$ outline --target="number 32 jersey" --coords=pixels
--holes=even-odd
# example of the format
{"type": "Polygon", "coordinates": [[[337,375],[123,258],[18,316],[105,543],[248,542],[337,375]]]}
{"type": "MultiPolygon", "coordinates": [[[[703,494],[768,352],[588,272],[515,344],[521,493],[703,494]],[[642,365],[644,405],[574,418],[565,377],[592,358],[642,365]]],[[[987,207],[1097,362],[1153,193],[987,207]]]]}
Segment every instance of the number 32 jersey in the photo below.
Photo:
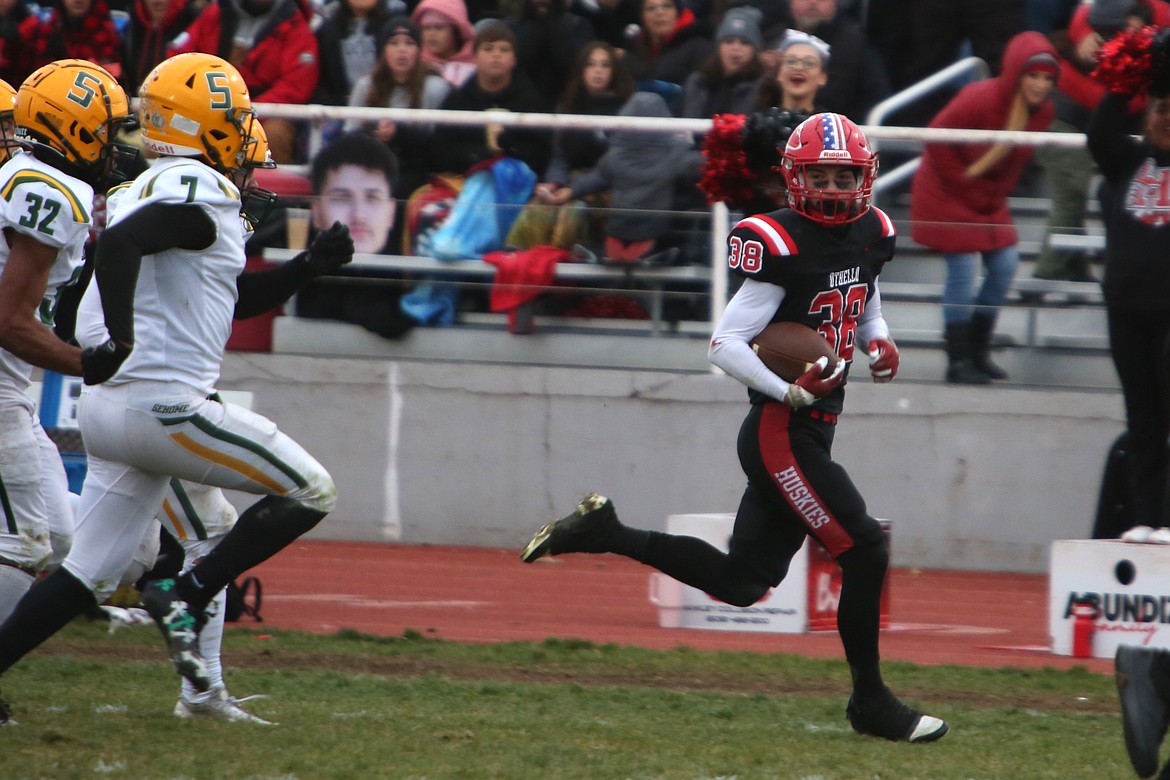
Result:
{"type": "MultiPolygon", "coordinates": [[[[51,327],[60,290],[79,273],[83,260],[83,249],[90,230],[93,192],[89,185],[54,168],[27,153],[16,153],[0,169],[0,227],[5,233],[12,231],[25,234],[42,244],[56,249],[57,253],[49,272],[46,291],[37,313],[38,320],[51,327]]],[[[7,399],[21,399],[30,384],[32,369],[30,365],[4,350],[0,350],[0,393],[7,399]]],[[[7,239],[0,239],[0,274],[8,262],[10,251],[7,239]]]]}

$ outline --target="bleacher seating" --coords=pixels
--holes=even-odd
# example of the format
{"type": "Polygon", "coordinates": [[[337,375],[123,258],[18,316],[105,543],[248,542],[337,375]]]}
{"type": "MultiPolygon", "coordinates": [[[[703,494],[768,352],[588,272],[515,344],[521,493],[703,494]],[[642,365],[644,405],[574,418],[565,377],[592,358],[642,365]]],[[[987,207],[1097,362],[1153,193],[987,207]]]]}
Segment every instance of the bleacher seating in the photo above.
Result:
{"type": "MultiPolygon", "coordinates": [[[[389,341],[347,324],[297,318],[286,313],[272,324],[272,349],[277,352],[408,359],[474,360],[555,365],[590,365],[653,370],[707,371],[706,346],[711,324],[702,319],[669,321],[663,317],[663,300],[669,294],[706,295],[711,286],[711,269],[703,266],[621,267],[587,263],[560,263],[556,273],[557,283],[638,297],[651,315],[648,321],[535,316],[536,336],[510,336],[506,314],[461,313],[454,327],[414,329],[404,340],[389,341]]],[[[995,334],[1001,362],[1006,362],[1017,382],[1110,388],[1116,383],[1109,360],[1102,295],[1098,284],[1033,279],[1031,270],[1044,238],[1047,198],[1012,198],[1020,239],[1021,264],[995,334]]],[[[881,276],[885,311],[896,340],[914,355],[906,375],[928,380],[942,377],[941,295],[945,272],[942,257],[910,239],[907,195],[899,195],[882,202],[900,231],[898,255],[881,276]]],[[[479,260],[443,262],[429,258],[388,255],[358,255],[350,268],[375,278],[386,273],[458,281],[481,286],[490,283],[496,268],[479,260]]],[[[1061,246],[1097,251],[1104,244],[1095,204],[1090,204],[1088,235],[1061,234],[1051,239],[1061,246]]],[[[261,184],[286,195],[306,197],[308,180],[295,174],[277,181],[269,177],[261,184]]],[[[265,260],[280,261],[292,256],[290,251],[269,249],[265,260]]]]}

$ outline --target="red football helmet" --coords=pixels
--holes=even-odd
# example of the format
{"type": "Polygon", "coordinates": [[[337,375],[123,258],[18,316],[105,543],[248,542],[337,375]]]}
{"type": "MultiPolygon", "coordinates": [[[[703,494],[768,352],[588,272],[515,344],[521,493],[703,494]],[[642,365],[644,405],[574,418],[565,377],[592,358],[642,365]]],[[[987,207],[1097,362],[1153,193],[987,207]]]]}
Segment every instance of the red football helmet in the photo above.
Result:
{"type": "Polygon", "coordinates": [[[825,112],[813,115],[795,128],[783,150],[780,170],[787,184],[789,204],[793,210],[824,225],[840,225],[856,220],[870,209],[873,185],[877,172],[877,155],[858,126],[843,115],[825,112]],[[807,169],[815,166],[836,166],[856,168],[858,187],[847,190],[823,189],[808,182],[807,169]]]}

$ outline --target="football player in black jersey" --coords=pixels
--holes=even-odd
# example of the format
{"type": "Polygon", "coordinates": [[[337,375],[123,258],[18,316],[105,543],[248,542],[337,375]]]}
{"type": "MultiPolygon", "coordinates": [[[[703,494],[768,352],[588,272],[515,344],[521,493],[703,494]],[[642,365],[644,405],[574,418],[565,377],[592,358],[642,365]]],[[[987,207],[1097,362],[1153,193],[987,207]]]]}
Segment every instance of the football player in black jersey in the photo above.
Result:
{"type": "Polygon", "coordinates": [[[876,277],[894,252],[895,228],[889,217],[869,204],[878,162],[861,130],[844,116],[822,112],[798,125],[783,151],[781,171],[787,183],[789,208],[746,218],[737,224],[728,238],[729,267],[744,280],[715,329],[709,355],[712,362],[748,387],[751,406],[738,437],[738,454],[749,481],[737,513],[728,554],[697,538],[631,528],[620,524],[611,501],[595,493],[585,498],[571,515],[542,527],[521,554],[525,562],[569,552],[614,552],[643,562],[726,603],[743,607],[755,603],[785,578],[791,560],[810,533],[830,551],[843,569],[837,624],[852,675],[853,692],[845,713],[856,732],[898,741],[930,742],[947,734],[947,723],[903,704],[883,683],[879,665],[880,597],[889,559],[883,531],[844,469],[831,458],[831,446],[844,395],[844,381],[859,341],[864,344],[873,381],[888,382],[897,374],[899,355],[881,311],[876,277]],[[824,359],[791,384],[765,368],[749,344],[770,322],[797,321],[820,331],[840,358],[830,372],[824,359]]]}

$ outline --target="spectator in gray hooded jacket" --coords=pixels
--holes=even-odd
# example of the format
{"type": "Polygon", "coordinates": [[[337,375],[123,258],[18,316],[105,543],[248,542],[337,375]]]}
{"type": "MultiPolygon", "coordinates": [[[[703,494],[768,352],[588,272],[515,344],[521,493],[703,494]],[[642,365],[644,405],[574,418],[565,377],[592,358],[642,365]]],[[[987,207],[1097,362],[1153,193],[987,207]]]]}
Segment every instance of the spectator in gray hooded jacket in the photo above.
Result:
{"type": "MultiPolygon", "coordinates": [[[[670,211],[675,204],[677,186],[697,186],[702,164],[701,152],[693,148],[689,136],[648,130],[620,130],[613,133],[608,150],[601,158],[595,168],[554,193],[549,202],[559,203],[606,190],[610,191],[612,212],[607,223],[607,256],[614,257],[628,247],[639,246],[632,254],[640,257],[652,250],[654,243],[669,232],[672,220],[670,211]]],[[[653,93],[637,92],[619,109],[619,116],[669,117],[670,113],[662,97],[653,93]]]]}

